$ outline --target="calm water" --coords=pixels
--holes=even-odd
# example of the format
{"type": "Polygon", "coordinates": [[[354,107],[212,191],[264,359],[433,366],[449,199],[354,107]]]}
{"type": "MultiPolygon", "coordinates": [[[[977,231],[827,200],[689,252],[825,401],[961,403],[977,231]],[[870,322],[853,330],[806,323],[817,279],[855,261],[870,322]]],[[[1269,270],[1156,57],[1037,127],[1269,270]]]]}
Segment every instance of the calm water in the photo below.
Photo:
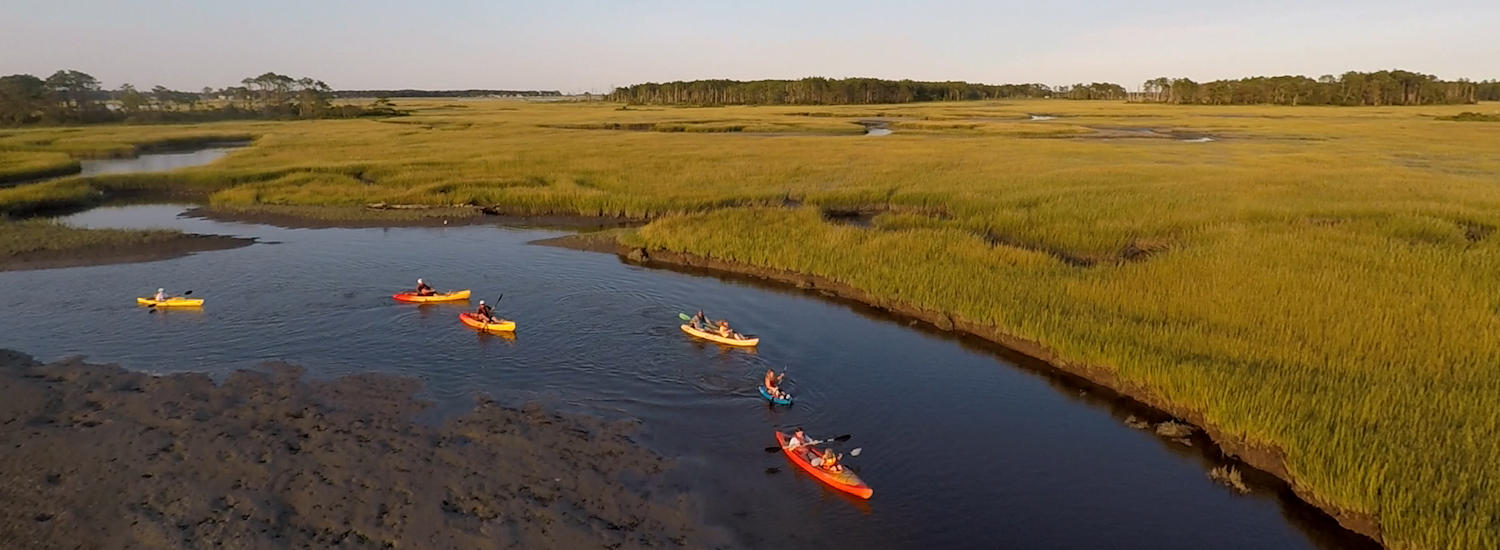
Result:
{"type": "Polygon", "coordinates": [[[731,529],[747,547],[929,548],[1336,548],[1358,542],[1270,494],[1237,495],[1207,479],[1203,453],[1121,425],[1125,411],[985,350],[800,292],[771,289],[757,284],[625,265],[612,256],[525,244],[562,233],[483,226],[386,229],[289,229],[176,217],[180,206],[102,208],[68,218],[73,224],[103,227],[157,226],[260,238],[262,244],[159,262],[0,274],[0,345],[53,359],[74,353],[151,372],[204,371],[220,374],[275,358],[301,364],[315,377],[377,371],[418,377],[427,383],[423,394],[449,412],[463,410],[480,391],[512,405],[534,400],[560,409],[641,420],[640,441],[677,461],[670,483],[703,499],[708,520],[731,529]],[[775,428],[804,424],[812,435],[854,434],[844,449],[863,448],[863,455],[849,460],[876,492],[868,503],[848,499],[798,472],[779,454],[765,454],[775,428]],[[420,276],[442,289],[473,288],[476,300],[505,294],[498,311],[520,323],[514,338],[475,334],[458,323],[459,306],[398,304],[388,296],[412,285],[420,276]],[[700,307],[764,338],[757,352],[723,348],[682,335],[676,315],[700,307]],[[161,286],[208,299],[203,310],[149,313],[132,302],[161,286]],[[756,394],[757,378],[767,368],[787,369],[796,406],[770,409],[756,394]]]}
{"type": "Polygon", "coordinates": [[[80,161],[81,169],[80,176],[118,173],[161,172],[186,167],[202,165],[219,159],[236,149],[245,146],[248,142],[225,142],[184,150],[172,150],[141,154],[133,158],[107,159],[88,159],[80,161]]]}

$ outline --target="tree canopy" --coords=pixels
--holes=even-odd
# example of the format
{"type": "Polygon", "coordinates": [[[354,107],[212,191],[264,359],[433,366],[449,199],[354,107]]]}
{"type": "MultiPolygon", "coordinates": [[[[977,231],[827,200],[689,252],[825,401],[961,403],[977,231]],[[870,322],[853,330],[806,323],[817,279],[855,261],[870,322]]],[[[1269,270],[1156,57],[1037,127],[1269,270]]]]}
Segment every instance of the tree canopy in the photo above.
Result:
{"type": "Polygon", "coordinates": [[[745,104],[871,104],[950,100],[970,100],[1027,97],[1049,97],[1055,92],[1043,84],[984,85],[958,81],[936,82],[863,78],[832,79],[812,77],[798,80],[758,80],[754,81],[706,80],[647,83],[616,88],[608,97],[613,101],[640,104],[687,104],[710,105],[745,104]]]}
{"type": "Polygon", "coordinates": [[[147,91],[126,82],[114,90],[105,90],[97,78],[80,71],[65,68],[44,79],[26,73],[0,77],[0,127],[40,123],[79,123],[115,121],[142,122],[190,121],[238,118],[313,118],[375,116],[398,116],[404,114],[388,101],[374,103],[367,107],[349,104],[333,105],[334,92],[325,82],[309,77],[296,78],[271,72],[243,79],[241,85],[217,90],[207,86],[200,91],[177,91],[158,85],[147,91]]]}
{"type": "Polygon", "coordinates": [[[1161,77],[1146,81],[1137,100],[1151,102],[1222,105],[1231,104],[1335,105],[1357,106],[1459,104],[1500,98],[1500,84],[1493,81],[1478,83],[1466,80],[1444,81],[1434,76],[1401,70],[1366,73],[1351,71],[1337,77],[1325,75],[1315,79],[1303,76],[1254,77],[1198,83],[1186,78],[1161,77]]]}

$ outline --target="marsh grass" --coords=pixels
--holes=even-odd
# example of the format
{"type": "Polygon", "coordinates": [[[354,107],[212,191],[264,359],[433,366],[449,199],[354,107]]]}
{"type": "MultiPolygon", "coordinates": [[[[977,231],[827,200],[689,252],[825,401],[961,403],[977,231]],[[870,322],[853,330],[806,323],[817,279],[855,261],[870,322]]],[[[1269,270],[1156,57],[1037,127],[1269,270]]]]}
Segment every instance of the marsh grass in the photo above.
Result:
{"type": "Polygon", "coordinates": [[[227,210],[365,216],[364,203],[493,208],[507,213],[603,216],[655,220],[620,237],[627,243],[812,274],[849,284],[879,298],[939,311],[1047,345],[1066,361],[1108,368],[1118,379],[1198,412],[1225,433],[1282,450],[1295,483],[1327,504],[1379,517],[1385,543],[1396,548],[1494,548],[1500,545],[1500,256],[1500,125],[1445,122],[1473,106],[1371,107],[1176,106],[1103,102],[1021,101],[889,106],[619,109],[619,105],[468,102],[460,110],[435,102],[401,102],[415,113],[396,124],[372,120],[19,130],[0,136],[0,151],[107,152],[172,135],[239,133],[257,136],[256,144],[212,164],[159,175],[79,178],[0,192],[0,211],[15,213],[125,194],[179,193],[227,210]],[[824,209],[878,213],[865,228],[825,221],[824,209]],[[892,136],[862,137],[859,120],[874,115],[894,121],[892,136]],[[1122,139],[1098,135],[1098,128],[1145,128],[1158,138],[1122,139]],[[1218,142],[1185,144],[1177,135],[1212,135],[1218,142]],[[679,129],[683,131],[630,131],[613,125],[679,129]],[[1055,120],[1028,120],[1043,111],[1055,120]]]}
{"type": "Polygon", "coordinates": [[[80,171],[80,162],[65,153],[38,151],[0,151],[0,184],[24,181],[71,174],[80,171]]]}
{"type": "Polygon", "coordinates": [[[1239,493],[1244,494],[1250,491],[1248,485],[1244,482],[1240,471],[1233,466],[1222,465],[1211,469],[1208,475],[1212,479],[1230,488],[1239,493]]]}
{"type": "Polygon", "coordinates": [[[0,220],[0,258],[7,258],[32,253],[51,251],[62,251],[101,247],[122,247],[144,245],[169,241],[182,237],[183,233],[173,230],[126,230],[104,229],[80,229],[49,220],[36,219],[19,221],[0,220]]]}

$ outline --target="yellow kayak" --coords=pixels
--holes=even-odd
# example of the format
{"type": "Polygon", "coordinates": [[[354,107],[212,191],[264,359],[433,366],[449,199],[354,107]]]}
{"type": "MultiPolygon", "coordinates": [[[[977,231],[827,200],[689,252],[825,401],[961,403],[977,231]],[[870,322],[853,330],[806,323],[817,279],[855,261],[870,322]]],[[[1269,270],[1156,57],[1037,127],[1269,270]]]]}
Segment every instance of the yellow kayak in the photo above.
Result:
{"type": "Polygon", "coordinates": [[[507,320],[498,320],[498,322],[487,322],[473,313],[466,312],[459,314],[460,321],[467,326],[477,329],[484,332],[497,333],[506,333],[513,332],[516,327],[516,322],[507,320]]]}
{"type": "Polygon", "coordinates": [[[151,298],[138,298],[136,300],[139,305],[143,305],[159,307],[200,307],[204,303],[204,299],[192,299],[180,297],[171,297],[166,300],[158,301],[151,298]]]}
{"type": "Polygon", "coordinates": [[[758,345],[759,337],[748,337],[741,339],[721,336],[715,333],[711,333],[696,329],[687,324],[682,324],[681,330],[691,335],[704,339],[731,346],[752,347],[758,345]]]}
{"type": "Polygon", "coordinates": [[[469,300],[471,293],[469,289],[459,291],[425,296],[409,293],[402,293],[394,294],[393,298],[398,301],[413,303],[427,303],[469,300]]]}

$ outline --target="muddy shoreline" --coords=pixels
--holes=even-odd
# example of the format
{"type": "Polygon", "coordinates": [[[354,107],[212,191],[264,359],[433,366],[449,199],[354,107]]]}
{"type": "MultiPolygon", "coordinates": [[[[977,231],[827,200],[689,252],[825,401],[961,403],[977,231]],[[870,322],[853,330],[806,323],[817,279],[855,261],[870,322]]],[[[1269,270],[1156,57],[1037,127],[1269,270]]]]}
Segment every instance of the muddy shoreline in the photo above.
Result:
{"type": "Polygon", "coordinates": [[[255,239],[218,235],[184,234],[170,240],[130,245],[97,245],[71,249],[38,251],[0,258],[0,272],[90,266],[157,261],[181,257],[200,252],[233,249],[253,244],[255,239]]]}
{"type": "Polygon", "coordinates": [[[620,245],[611,231],[538,240],[531,244],[618,255],[621,260],[649,267],[673,268],[750,277],[787,285],[824,296],[861,304],[904,319],[925,324],[941,331],[967,335],[994,344],[1085,382],[1090,387],[1105,391],[1196,427],[1226,456],[1277,479],[1297,498],[1327,515],[1345,529],[1383,544],[1378,517],[1340,509],[1325,502],[1297,482],[1285,466],[1283,451],[1277,448],[1253,442],[1208,423],[1201,413],[1163,399],[1150,389],[1127,383],[1105,368],[1065,361],[1046,345],[1007,334],[1002,330],[943,313],[880,298],[848,285],[821,277],[663,250],[648,250],[620,245]]]}
{"type": "Polygon", "coordinates": [[[474,225],[496,225],[527,228],[589,230],[641,225],[645,221],[628,218],[557,215],[542,216],[516,215],[482,207],[445,207],[416,210],[407,210],[396,208],[348,207],[332,207],[331,211],[343,213],[346,217],[323,219],[308,213],[228,209],[199,206],[185,211],[182,216],[219,221],[261,224],[295,229],[357,228],[469,226],[474,225]]]}
{"type": "Polygon", "coordinates": [[[338,547],[343,548],[603,548],[727,547],[723,534],[702,524],[699,505],[680,490],[660,485],[669,463],[629,439],[635,424],[551,413],[533,405],[512,409],[480,396],[470,411],[432,426],[413,419],[430,405],[413,397],[421,385],[412,379],[373,373],[310,381],[299,367],[275,363],[233,373],[219,383],[201,373],[156,376],[69,358],[45,365],[23,354],[0,349],[0,437],[7,449],[0,457],[0,539],[27,548],[195,548],[210,539],[230,548],[338,547]]]}

